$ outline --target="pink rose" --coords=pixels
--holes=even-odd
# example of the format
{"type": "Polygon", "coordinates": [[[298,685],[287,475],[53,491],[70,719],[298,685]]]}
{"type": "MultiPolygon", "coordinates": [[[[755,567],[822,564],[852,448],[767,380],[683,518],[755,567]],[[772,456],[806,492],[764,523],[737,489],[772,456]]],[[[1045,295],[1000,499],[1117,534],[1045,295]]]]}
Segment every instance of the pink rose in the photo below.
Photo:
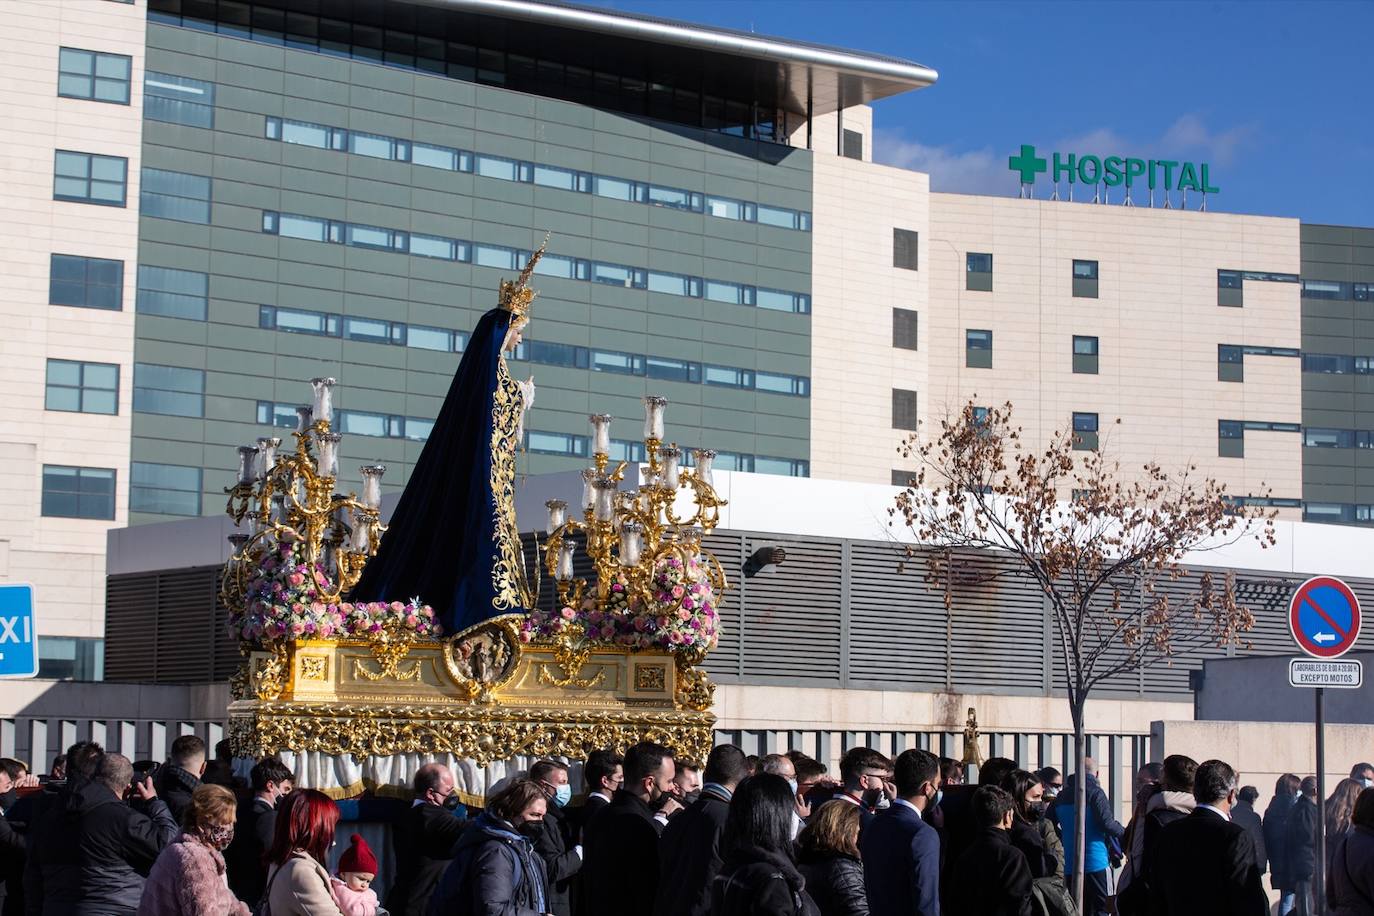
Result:
{"type": "Polygon", "coordinates": [[[390,610],[397,613],[402,613],[405,609],[405,605],[399,601],[393,601],[390,605],[390,610]]]}
{"type": "Polygon", "coordinates": [[[571,607],[564,606],[559,613],[564,620],[572,620],[576,614],[571,607]]]}

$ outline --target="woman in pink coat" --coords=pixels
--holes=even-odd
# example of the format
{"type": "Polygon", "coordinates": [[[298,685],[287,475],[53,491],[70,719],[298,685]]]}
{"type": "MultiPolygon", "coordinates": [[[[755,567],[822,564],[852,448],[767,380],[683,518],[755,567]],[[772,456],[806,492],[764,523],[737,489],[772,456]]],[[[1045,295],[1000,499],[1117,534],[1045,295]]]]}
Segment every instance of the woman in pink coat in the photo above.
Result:
{"type": "Polygon", "coordinates": [[[235,898],[228,888],[223,851],[233,838],[236,802],[232,793],[223,786],[204,784],[194,789],[182,835],[159,854],[146,881],[136,916],[249,916],[249,907],[235,898]]]}

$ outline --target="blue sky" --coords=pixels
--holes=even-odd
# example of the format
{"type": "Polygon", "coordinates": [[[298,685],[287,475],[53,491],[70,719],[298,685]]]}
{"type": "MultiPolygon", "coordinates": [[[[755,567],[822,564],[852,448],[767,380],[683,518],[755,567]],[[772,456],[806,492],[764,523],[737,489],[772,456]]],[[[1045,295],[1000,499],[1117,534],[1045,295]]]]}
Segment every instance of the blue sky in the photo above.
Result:
{"type": "Polygon", "coordinates": [[[1017,185],[1005,162],[1025,142],[1047,150],[1210,162],[1212,182],[1222,191],[1209,200],[1209,209],[1297,217],[1307,222],[1374,226],[1374,71],[1368,51],[1374,36],[1374,2],[1272,2],[923,2],[856,0],[616,0],[598,5],[896,55],[919,61],[941,72],[936,86],[876,104],[874,156],[880,161],[930,172],[934,189],[1012,195],[1017,185]]]}

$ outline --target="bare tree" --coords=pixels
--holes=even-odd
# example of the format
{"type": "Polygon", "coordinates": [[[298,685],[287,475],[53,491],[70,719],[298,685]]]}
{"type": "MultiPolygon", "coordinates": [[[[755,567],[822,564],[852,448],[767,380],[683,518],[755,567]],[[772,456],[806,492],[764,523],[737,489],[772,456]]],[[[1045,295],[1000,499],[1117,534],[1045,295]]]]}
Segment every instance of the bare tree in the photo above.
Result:
{"type": "Polygon", "coordinates": [[[1076,856],[1070,867],[1081,911],[1085,852],[1085,706],[1093,690],[1111,678],[1205,647],[1239,644],[1254,624],[1254,615],[1236,603],[1232,574],[1219,583],[1203,573],[1184,600],[1167,584],[1187,577],[1181,563],[1186,554],[1215,549],[1252,535],[1266,548],[1274,543],[1273,512],[1237,503],[1214,478],[1198,479],[1195,465],[1170,474],[1153,462],[1128,475],[1099,448],[1080,449],[1072,431],[1056,431],[1040,451],[1023,446],[1021,429],[1012,425],[1012,404],[981,410],[969,402],[958,416],[941,421],[939,435],[924,441],[912,434],[899,451],[918,465],[890,513],[913,531],[917,545],[906,548],[908,562],[924,561],[928,581],[943,581],[948,604],[958,553],[991,551],[1012,557],[1012,569],[1027,575],[1042,589],[1055,622],[1074,732],[1076,856]]]}

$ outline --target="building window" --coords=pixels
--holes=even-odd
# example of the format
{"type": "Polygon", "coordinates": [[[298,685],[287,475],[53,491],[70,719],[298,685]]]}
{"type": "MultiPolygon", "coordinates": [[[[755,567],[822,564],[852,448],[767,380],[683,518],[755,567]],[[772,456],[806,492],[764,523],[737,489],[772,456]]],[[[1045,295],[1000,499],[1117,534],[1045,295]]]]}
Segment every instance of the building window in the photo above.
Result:
{"type": "Polygon", "coordinates": [[[129,505],[130,511],[165,515],[188,516],[200,516],[201,510],[202,468],[142,462],[131,463],[129,505]]]}
{"type": "Polygon", "coordinates": [[[892,389],[892,428],[913,431],[918,430],[917,391],[892,389]]]}
{"type": "Polygon", "coordinates": [[[148,71],[145,75],[144,114],[146,119],[202,128],[213,128],[215,88],[213,83],[170,74],[148,71]]]}
{"type": "Polygon", "coordinates": [[[588,453],[589,437],[570,434],[530,431],[527,435],[527,450],[532,453],[576,457],[586,457],[588,453]]]}
{"type": "Polygon", "coordinates": [[[1241,271],[1231,270],[1217,270],[1218,288],[1217,306],[1234,307],[1243,307],[1243,275],[1241,271]]]}
{"type": "Polygon", "coordinates": [[[864,137],[861,132],[848,129],[842,129],[842,156],[857,160],[863,160],[864,137]]]}
{"type": "Polygon", "coordinates": [[[1098,288],[1099,266],[1097,261],[1081,260],[1073,260],[1072,265],[1072,296],[1083,298],[1098,298],[1098,288]]]}
{"type": "Polygon", "coordinates": [[[968,252],[966,256],[966,290],[977,291],[991,291],[993,287],[993,256],[989,253],[982,253],[968,252]]]}
{"type": "MultiPolygon", "coordinates": [[[[104,640],[100,638],[52,637],[38,634],[38,678],[46,680],[104,681],[104,640]]],[[[113,0],[111,2],[132,3],[132,0],[113,0]]]]}
{"type": "Polygon", "coordinates": [[[202,224],[209,224],[211,209],[211,180],[207,177],[159,169],[143,168],[140,201],[141,215],[202,224]]]}
{"type": "Polygon", "coordinates": [[[203,321],[206,317],[208,290],[208,276],[203,273],[168,268],[140,265],[138,269],[138,284],[136,302],[136,311],[146,314],[203,321]]]}
{"type": "Polygon", "coordinates": [[[966,367],[973,368],[992,368],[993,334],[991,330],[981,329],[967,329],[966,334],[966,367]]]}
{"type": "Polygon", "coordinates": [[[49,304],[56,305],[113,310],[122,310],[123,261],[53,253],[50,260],[49,304]]]}
{"type": "MultiPolygon", "coordinates": [[[[702,365],[695,362],[649,356],[646,359],[646,374],[648,378],[693,383],[699,383],[702,378],[702,365]]],[[[563,348],[569,345],[555,345],[563,348]]],[[[582,349],[569,347],[567,349],[582,349]]]]}
{"type": "Polygon", "coordinates": [[[918,232],[894,227],[893,234],[893,267],[910,270],[918,270],[918,232]]]}
{"type": "Polygon", "coordinates": [[[891,469],[891,485],[904,488],[913,486],[917,472],[912,470],[891,469]]]}
{"type": "Polygon", "coordinates": [[[43,465],[41,512],[44,517],[55,517],[114,520],[115,516],[115,469],[43,465]]]}
{"type": "Polygon", "coordinates": [[[1218,420],[1218,457],[1235,458],[1244,458],[1244,433],[1245,425],[1242,421],[1218,420]]]}
{"type": "Polygon", "coordinates": [[[809,378],[803,377],[758,371],[754,373],[755,387],[757,391],[805,397],[809,395],[809,378]]]}
{"type": "Polygon", "coordinates": [[[1074,335],[1072,339],[1072,371],[1076,374],[1099,374],[1099,338],[1095,336],[1088,336],[1074,335]]]}
{"type": "Polygon", "coordinates": [[[892,311],[893,317],[893,347],[903,349],[918,350],[918,311],[894,307],[892,311]]]}
{"type": "Polygon", "coordinates": [[[134,363],[134,410],[138,412],[189,417],[202,417],[204,413],[205,374],[203,370],[191,369],[142,363],[134,363]]]}
{"type": "Polygon", "coordinates": [[[738,368],[706,365],[704,369],[704,384],[740,388],[753,388],[753,374],[750,370],[738,368]]]}
{"type": "Polygon", "coordinates": [[[1218,380],[1225,382],[1244,382],[1244,347],[1232,345],[1218,345],[1218,380]]]}
{"type": "Polygon", "coordinates": [[[117,413],[119,365],[113,364],[48,359],[47,363],[45,409],[52,411],[92,413],[113,415],[117,413]]]}
{"type": "Polygon", "coordinates": [[[130,99],[131,57],[124,55],[69,48],[60,48],[59,63],[58,96],[127,105],[130,99]]]}
{"type": "Polygon", "coordinates": [[[108,206],[124,207],[126,203],[127,162],[125,158],[61,150],[55,152],[54,181],[54,199],[108,206]]]}
{"type": "Polygon", "coordinates": [[[1334,281],[1303,278],[1301,282],[1301,294],[1303,298],[1341,301],[1350,299],[1352,294],[1351,284],[1341,281],[1334,281]]]}
{"type": "Polygon", "coordinates": [[[1073,412],[1072,417],[1073,443],[1071,447],[1075,450],[1096,450],[1099,445],[1099,415],[1095,413],[1073,412]]]}
{"type": "Polygon", "coordinates": [[[591,351],[590,358],[591,368],[595,371],[607,372],[625,375],[645,375],[645,364],[643,356],[615,351],[591,351]]]}

